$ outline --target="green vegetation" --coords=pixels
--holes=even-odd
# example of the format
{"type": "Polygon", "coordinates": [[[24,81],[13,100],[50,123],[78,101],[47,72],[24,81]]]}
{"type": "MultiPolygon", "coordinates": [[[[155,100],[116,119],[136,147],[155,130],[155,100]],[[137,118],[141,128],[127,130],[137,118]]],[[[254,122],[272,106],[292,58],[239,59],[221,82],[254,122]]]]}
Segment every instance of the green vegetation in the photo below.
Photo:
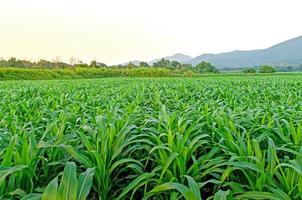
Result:
{"type": "Polygon", "coordinates": [[[280,199],[285,200],[302,199],[302,97],[301,93],[302,75],[264,76],[224,76],[197,78],[136,78],[80,80],[34,81],[10,81],[2,82],[0,88],[2,96],[0,103],[0,199],[104,199],[185,199],[189,200],[212,199],[280,199]]]}
{"type": "Polygon", "coordinates": [[[89,65],[83,64],[73,66],[63,65],[65,67],[55,67],[55,63],[49,63],[46,61],[40,61],[39,63],[43,62],[44,66],[48,67],[20,67],[22,64],[18,64],[19,60],[12,59],[8,61],[14,63],[14,64],[7,66],[12,66],[16,65],[17,67],[0,68],[0,80],[30,80],[45,79],[43,80],[52,79],[79,79],[92,78],[115,77],[161,77],[184,76],[188,77],[197,76],[201,74],[217,73],[219,71],[209,63],[202,63],[197,67],[193,67],[173,61],[172,62],[163,59],[158,62],[160,63],[167,64],[167,66],[163,65],[164,67],[160,64],[155,63],[152,67],[148,65],[148,63],[141,62],[139,67],[131,62],[125,66],[114,66],[108,67],[104,64],[93,61],[89,65]]]}
{"type": "Polygon", "coordinates": [[[256,73],[256,70],[253,68],[246,68],[248,69],[244,69],[243,72],[244,73],[250,73],[251,74],[256,73]]]}
{"type": "Polygon", "coordinates": [[[216,73],[220,72],[210,63],[206,62],[202,62],[200,63],[195,67],[197,72],[200,73],[216,73]]]}
{"type": "Polygon", "coordinates": [[[272,73],[276,72],[276,70],[273,66],[267,65],[263,65],[259,67],[259,73],[272,73]]]}
{"type": "Polygon", "coordinates": [[[214,66],[209,63],[203,62],[198,65],[200,67],[193,67],[192,65],[181,63],[180,62],[167,60],[163,58],[151,65],[145,62],[140,62],[138,66],[131,62],[125,65],[109,66],[103,63],[95,61],[96,60],[91,61],[89,65],[73,58],[70,59],[70,64],[62,62],[58,56],[54,61],[40,60],[37,62],[32,62],[24,60],[19,60],[15,58],[11,58],[8,60],[0,60],[0,74],[2,74],[2,80],[14,79],[51,79],[55,78],[56,79],[60,78],[64,79],[69,78],[94,78],[103,77],[126,76],[146,76],[150,77],[175,76],[181,76],[187,74],[186,71],[193,74],[212,73],[220,72],[214,66]],[[17,73],[23,73],[20,75],[17,73]]]}
{"type": "MultiPolygon", "coordinates": [[[[262,65],[257,67],[251,68],[247,68],[241,69],[243,73],[250,74],[260,73],[265,74],[270,73],[274,73],[278,71],[280,72],[284,72],[280,68],[276,69],[278,68],[268,65],[262,65]]],[[[290,72],[289,70],[288,72],[290,72]]]]}
{"type": "Polygon", "coordinates": [[[21,68],[0,68],[0,80],[31,80],[42,79],[46,80],[49,79],[74,79],[93,78],[116,77],[162,77],[179,76],[183,76],[183,72],[179,71],[162,68],[136,68],[130,69],[126,68],[122,69],[118,68],[78,68],[56,69],[39,69],[33,68],[35,69],[21,68]]]}
{"type": "Polygon", "coordinates": [[[302,71],[302,64],[301,64],[297,66],[290,66],[276,67],[276,71],[283,72],[293,72],[302,71]]]}
{"type": "MultiPolygon", "coordinates": [[[[301,72],[302,70],[302,65],[297,65],[299,66],[277,66],[272,68],[274,68],[274,72],[271,73],[278,72],[301,72]]],[[[237,68],[225,68],[221,69],[221,71],[226,72],[234,71],[246,73],[255,73],[251,71],[250,70],[256,71],[254,72],[256,73],[260,71],[260,67],[262,66],[253,66],[255,67],[250,68],[252,67],[246,68],[247,67],[237,68]]]]}

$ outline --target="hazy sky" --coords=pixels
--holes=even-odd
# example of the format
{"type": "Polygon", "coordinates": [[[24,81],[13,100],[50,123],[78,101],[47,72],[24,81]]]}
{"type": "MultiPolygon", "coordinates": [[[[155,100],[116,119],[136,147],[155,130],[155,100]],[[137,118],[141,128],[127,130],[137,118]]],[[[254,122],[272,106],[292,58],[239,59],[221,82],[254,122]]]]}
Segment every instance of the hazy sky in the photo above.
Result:
{"type": "Polygon", "coordinates": [[[274,44],[297,36],[302,35],[302,28],[301,24],[302,16],[302,0],[296,0],[80,0],[0,0],[0,57],[8,58],[12,56],[35,60],[41,58],[51,59],[59,55],[66,62],[71,56],[75,56],[86,62],[92,59],[110,64],[122,63],[131,60],[149,60],[180,52],[193,56],[205,53],[215,53],[239,49],[246,49],[265,48],[274,44]]]}

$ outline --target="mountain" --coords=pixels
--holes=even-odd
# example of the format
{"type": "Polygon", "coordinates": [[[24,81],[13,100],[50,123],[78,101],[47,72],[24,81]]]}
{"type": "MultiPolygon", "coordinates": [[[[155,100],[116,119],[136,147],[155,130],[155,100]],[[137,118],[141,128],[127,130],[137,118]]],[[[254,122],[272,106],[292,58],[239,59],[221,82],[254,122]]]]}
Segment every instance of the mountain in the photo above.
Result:
{"type": "MultiPolygon", "coordinates": [[[[194,66],[198,64],[203,61],[209,62],[215,66],[219,69],[227,68],[230,69],[240,68],[251,67],[267,64],[272,65],[278,67],[290,66],[295,67],[302,65],[302,36],[301,36],[286,41],[273,46],[266,49],[250,50],[244,51],[237,50],[235,51],[216,54],[203,54],[194,58],[180,53],[175,54],[171,56],[164,57],[164,59],[172,61],[177,61],[182,63],[191,64],[194,66]]],[[[161,58],[155,59],[149,62],[150,65],[160,60],[161,58]]],[[[141,61],[132,61],[132,63],[138,65],[141,61]]],[[[129,63],[124,63],[125,65],[129,63]]]]}
{"type": "Polygon", "coordinates": [[[268,64],[276,66],[298,66],[302,64],[302,36],[295,38],[278,44],[266,49],[255,50],[243,51],[235,51],[217,54],[203,54],[185,62],[190,64],[195,65],[203,61],[211,62],[211,63],[218,68],[239,68],[257,66],[265,64],[268,64]]]}
{"type": "MultiPolygon", "coordinates": [[[[176,62],[184,63],[188,62],[193,59],[192,57],[184,54],[178,53],[176,54],[175,54],[171,56],[164,57],[164,59],[172,61],[178,61],[176,62]]],[[[161,59],[163,58],[158,58],[160,59],[155,59],[149,62],[151,64],[152,64],[160,60],[161,59]]]]}
{"type": "MultiPolygon", "coordinates": [[[[187,55],[179,53],[175,54],[171,56],[168,56],[164,57],[164,59],[172,61],[176,61],[182,63],[188,62],[189,61],[193,59],[193,58],[187,55]]],[[[138,65],[143,61],[139,60],[132,60],[134,61],[130,61],[125,63],[120,64],[124,66],[129,64],[130,62],[136,65],[138,65]]],[[[162,59],[163,58],[157,58],[159,59],[155,59],[148,62],[150,64],[152,64],[162,59]]]]}
{"type": "Polygon", "coordinates": [[[138,64],[139,66],[142,61],[138,60],[132,60],[134,61],[125,62],[127,63],[123,63],[120,65],[126,66],[127,65],[131,62],[133,64],[138,66],[138,64]]]}
{"type": "Polygon", "coordinates": [[[177,54],[173,54],[175,55],[165,57],[166,60],[181,62],[181,63],[186,62],[193,59],[192,57],[184,54],[178,53],[177,54]]]}

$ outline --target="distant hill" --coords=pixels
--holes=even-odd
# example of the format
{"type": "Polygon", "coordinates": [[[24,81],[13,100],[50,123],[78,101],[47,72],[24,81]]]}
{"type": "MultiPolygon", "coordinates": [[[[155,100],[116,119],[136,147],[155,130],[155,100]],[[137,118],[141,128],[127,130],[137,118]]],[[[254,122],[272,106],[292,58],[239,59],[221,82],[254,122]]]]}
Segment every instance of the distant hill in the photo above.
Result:
{"type": "MultiPolygon", "coordinates": [[[[176,54],[175,54],[171,56],[164,57],[164,59],[172,61],[176,61],[181,63],[185,63],[188,62],[193,59],[192,57],[184,54],[178,53],[176,54]]],[[[150,64],[154,64],[153,63],[158,61],[163,58],[158,58],[160,59],[155,59],[149,62],[150,64]]]]}
{"type": "MultiPolygon", "coordinates": [[[[164,59],[172,61],[176,61],[182,63],[188,62],[189,61],[193,59],[192,57],[184,54],[178,53],[176,54],[175,54],[171,56],[162,57],[164,58],[164,59]]],[[[134,60],[129,62],[123,63],[120,65],[126,65],[130,63],[130,62],[136,65],[138,65],[143,61],[138,60],[134,60]]],[[[162,59],[162,58],[157,58],[159,59],[155,59],[148,62],[150,64],[152,64],[162,59]]]]}
{"type": "MultiPolygon", "coordinates": [[[[249,67],[253,67],[265,64],[269,64],[278,67],[290,66],[295,67],[302,65],[302,36],[301,36],[286,41],[273,46],[266,49],[252,50],[243,51],[237,50],[235,51],[216,54],[203,54],[194,58],[180,53],[175,54],[171,56],[163,57],[164,59],[172,61],[177,61],[181,63],[191,64],[194,66],[198,64],[203,61],[210,62],[215,66],[220,69],[226,68],[231,69],[235,69],[249,67]]],[[[163,58],[160,58],[149,61],[149,64],[153,64],[163,58]]],[[[131,61],[138,66],[141,61],[136,61],[131,61]]],[[[127,62],[122,65],[128,64],[127,62]]]]}
{"type": "Polygon", "coordinates": [[[125,62],[127,63],[123,63],[120,65],[126,66],[127,65],[131,62],[133,64],[138,66],[138,64],[139,66],[142,61],[138,60],[132,60],[134,61],[125,62]]]}
{"type": "Polygon", "coordinates": [[[225,53],[215,54],[204,54],[196,57],[186,62],[190,64],[195,65],[203,61],[210,62],[218,68],[239,68],[257,66],[264,64],[270,64],[276,66],[297,66],[302,64],[302,36],[295,38],[278,44],[266,49],[245,51],[234,51],[225,53]]]}
{"type": "Polygon", "coordinates": [[[193,59],[192,57],[184,54],[178,53],[177,54],[173,54],[175,55],[165,57],[166,60],[181,62],[182,64],[182,62],[186,62],[193,59]]]}

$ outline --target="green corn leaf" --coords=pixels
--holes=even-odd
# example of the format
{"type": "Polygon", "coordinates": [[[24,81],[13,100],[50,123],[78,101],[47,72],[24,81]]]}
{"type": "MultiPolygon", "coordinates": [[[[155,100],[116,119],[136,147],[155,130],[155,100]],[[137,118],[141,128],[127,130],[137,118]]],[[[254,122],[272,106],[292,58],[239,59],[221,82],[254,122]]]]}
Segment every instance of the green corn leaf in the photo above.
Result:
{"type": "Polygon", "coordinates": [[[228,189],[227,191],[219,190],[219,191],[215,193],[214,198],[214,200],[228,200],[228,196],[230,195],[230,191],[228,189]]]}
{"type": "Polygon", "coordinates": [[[157,193],[160,193],[164,191],[172,190],[176,190],[181,193],[183,197],[187,200],[198,200],[198,197],[196,197],[193,191],[192,191],[187,187],[181,184],[172,182],[168,182],[170,183],[165,183],[156,187],[149,192],[148,193],[143,199],[144,200],[145,200],[149,197],[157,193]]]}
{"type": "Polygon", "coordinates": [[[15,149],[15,138],[14,136],[8,147],[6,148],[5,153],[4,159],[2,161],[1,165],[4,166],[10,166],[12,162],[14,147],[15,149]]]}
{"type": "Polygon", "coordinates": [[[63,200],[77,200],[77,195],[78,183],[76,175],[76,166],[74,162],[67,162],[66,166],[65,166],[62,178],[58,191],[58,199],[63,200]]]}
{"type": "Polygon", "coordinates": [[[58,177],[57,177],[53,179],[47,186],[44,191],[42,195],[42,200],[55,200],[57,199],[58,187],[58,177]]]}
{"type": "Polygon", "coordinates": [[[173,155],[172,153],[166,161],[165,160],[165,165],[163,167],[159,180],[158,184],[160,184],[161,181],[165,173],[171,164],[178,155],[178,153],[173,153],[173,155]]]}
{"type": "Polygon", "coordinates": [[[146,173],[142,174],[136,178],[129,184],[126,186],[117,198],[116,200],[122,199],[127,193],[133,189],[143,181],[146,180],[150,179],[150,178],[155,175],[150,173],[149,173],[146,173]]]}
{"type": "Polygon", "coordinates": [[[260,200],[268,200],[266,199],[273,200],[280,200],[280,197],[272,193],[266,192],[248,191],[250,192],[246,192],[242,194],[235,196],[235,199],[239,199],[237,200],[243,199],[260,200]]]}
{"type": "Polygon", "coordinates": [[[7,176],[16,172],[21,171],[29,167],[25,165],[18,165],[16,166],[10,167],[0,166],[0,183],[4,181],[7,176]]]}
{"type": "Polygon", "coordinates": [[[95,173],[95,169],[94,168],[92,169],[88,168],[86,171],[86,172],[81,173],[78,179],[79,187],[78,185],[77,198],[79,200],[85,200],[87,197],[89,193],[92,186],[93,181],[93,177],[95,173]]]}
{"type": "Polygon", "coordinates": [[[31,193],[33,194],[29,194],[23,197],[21,200],[41,200],[41,194],[37,193],[31,193]]]}
{"type": "Polygon", "coordinates": [[[201,200],[201,198],[199,186],[193,178],[189,176],[184,176],[187,178],[189,186],[189,189],[194,193],[195,197],[199,200],[201,200]]]}

